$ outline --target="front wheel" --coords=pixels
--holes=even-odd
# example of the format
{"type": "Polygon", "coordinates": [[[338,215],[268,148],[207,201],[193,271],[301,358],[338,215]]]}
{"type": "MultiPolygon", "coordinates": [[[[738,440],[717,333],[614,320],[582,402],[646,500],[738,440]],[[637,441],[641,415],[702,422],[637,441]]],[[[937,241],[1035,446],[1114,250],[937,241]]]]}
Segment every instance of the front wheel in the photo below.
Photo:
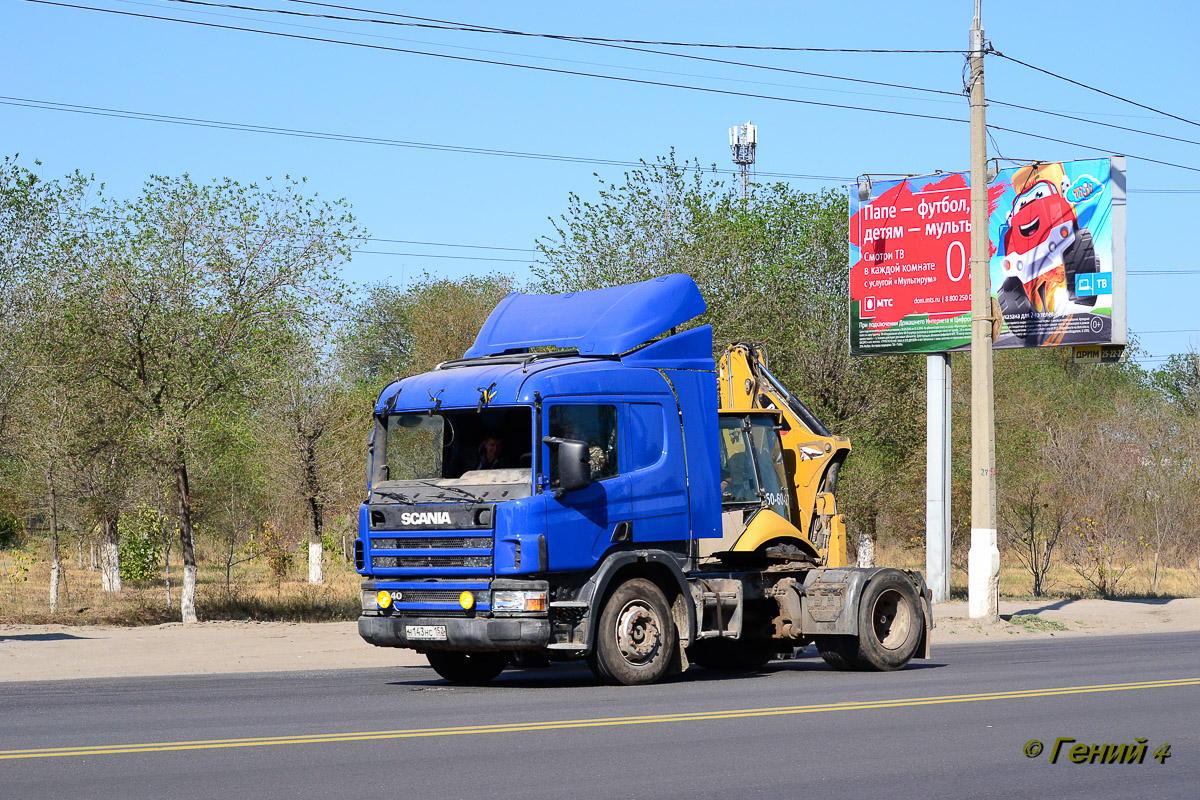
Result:
{"type": "Polygon", "coordinates": [[[622,583],[609,597],[599,618],[594,649],[588,664],[599,679],[610,684],[639,685],[655,683],[667,673],[679,645],[678,637],[667,600],[661,589],[649,580],[637,578],[622,583]]]}
{"type": "Polygon", "coordinates": [[[438,675],[450,682],[467,685],[483,685],[495,678],[508,665],[510,657],[507,652],[475,652],[429,651],[427,657],[430,665],[438,675]]]}

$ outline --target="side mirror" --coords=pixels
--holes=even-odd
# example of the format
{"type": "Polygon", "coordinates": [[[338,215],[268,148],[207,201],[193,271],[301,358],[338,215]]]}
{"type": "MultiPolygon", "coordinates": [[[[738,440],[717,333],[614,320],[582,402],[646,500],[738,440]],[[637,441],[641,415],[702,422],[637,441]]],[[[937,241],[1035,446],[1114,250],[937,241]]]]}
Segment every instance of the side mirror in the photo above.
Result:
{"type": "Polygon", "coordinates": [[[585,488],[591,484],[591,476],[590,453],[587,443],[582,441],[555,437],[546,437],[542,440],[553,449],[560,487],[556,496],[567,492],[585,488]]]}

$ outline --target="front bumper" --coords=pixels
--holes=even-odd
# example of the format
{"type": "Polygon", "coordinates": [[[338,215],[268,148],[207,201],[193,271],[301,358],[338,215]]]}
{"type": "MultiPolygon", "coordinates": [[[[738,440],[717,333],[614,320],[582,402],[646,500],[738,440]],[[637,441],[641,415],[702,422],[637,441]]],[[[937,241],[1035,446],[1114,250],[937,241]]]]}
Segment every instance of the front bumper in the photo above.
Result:
{"type": "Polygon", "coordinates": [[[422,652],[430,650],[479,651],[528,650],[544,649],[550,641],[550,624],[547,618],[532,617],[476,618],[393,616],[363,616],[359,617],[358,628],[361,638],[376,646],[412,648],[422,652]],[[406,635],[406,626],[445,626],[447,637],[444,641],[410,640],[406,635]]]}

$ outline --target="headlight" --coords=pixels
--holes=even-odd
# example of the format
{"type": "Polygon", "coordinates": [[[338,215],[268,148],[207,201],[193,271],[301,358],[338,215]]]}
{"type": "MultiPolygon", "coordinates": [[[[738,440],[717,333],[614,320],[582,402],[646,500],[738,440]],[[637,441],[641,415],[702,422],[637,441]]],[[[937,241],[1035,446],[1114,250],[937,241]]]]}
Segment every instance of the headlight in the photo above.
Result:
{"type": "Polygon", "coordinates": [[[380,590],[376,596],[376,603],[380,609],[387,609],[391,607],[392,603],[392,597],[390,592],[386,590],[380,590]]]}
{"type": "Polygon", "coordinates": [[[520,612],[529,611],[543,611],[547,609],[546,591],[516,591],[507,590],[493,592],[492,611],[520,612]]]}
{"type": "Polygon", "coordinates": [[[475,598],[472,592],[465,590],[459,595],[459,600],[461,607],[465,610],[469,610],[473,608],[475,604],[475,598]]]}

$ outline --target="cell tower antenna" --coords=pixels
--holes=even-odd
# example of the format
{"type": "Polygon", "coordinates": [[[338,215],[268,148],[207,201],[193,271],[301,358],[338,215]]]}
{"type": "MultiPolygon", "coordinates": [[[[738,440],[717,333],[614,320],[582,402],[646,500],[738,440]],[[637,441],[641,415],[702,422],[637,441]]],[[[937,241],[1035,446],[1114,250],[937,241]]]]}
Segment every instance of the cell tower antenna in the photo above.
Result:
{"type": "Polygon", "coordinates": [[[729,140],[732,152],[732,161],[740,167],[741,186],[743,200],[747,199],[749,178],[753,173],[753,166],[755,162],[757,139],[757,127],[749,121],[746,124],[729,129],[729,140]]]}

